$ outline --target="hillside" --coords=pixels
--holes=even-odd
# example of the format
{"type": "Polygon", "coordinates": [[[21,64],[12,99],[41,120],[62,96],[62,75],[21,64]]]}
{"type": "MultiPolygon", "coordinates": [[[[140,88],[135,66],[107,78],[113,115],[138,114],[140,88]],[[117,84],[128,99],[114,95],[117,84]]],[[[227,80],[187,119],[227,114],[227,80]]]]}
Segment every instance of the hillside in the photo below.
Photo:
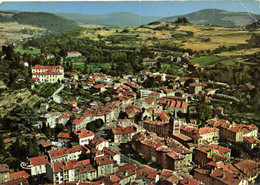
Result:
{"type": "Polygon", "coordinates": [[[18,13],[10,12],[0,12],[0,22],[6,23],[7,22],[16,22],[20,24],[23,24],[30,25],[38,27],[43,28],[51,32],[56,32],[67,31],[79,28],[77,24],[77,23],[74,22],[70,20],[68,20],[63,17],[58,16],[53,14],[40,12],[22,12],[18,13]]]}
{"type": "Polygon", "coordinates": [[[127,12],[118,12],[116,13],[109,14],[103,15],[95,15],[77,14],[59,13],[55,15],[58,15],[64,17],[67,19],[78,22],[88,24],[92,24],[105,26],[120,27],[124,27],[137,26],[145,24],[147,24],[151,22],[155,21],[162,18],[153,16],[149,17],[140,16],[127,12]]]}
{"type": "MultiPolygon", "coordinates": [[[[231,12],[223,10],[215,9],[205,9],[199,11],[184,15],[182,15],[167,17],[160,19],[161,22],[172,22],[176,21],[178,17],[187,17],[190,23],[198,24],[202,24],[204,25],[209,24],[227,27],[235,27],[246,26],[254,22],[254,21],[248,13],[244,12],[231,12]]],[[[260,15],[254,14],[250,14],[257,19],[259,19],[260,15]]]]}

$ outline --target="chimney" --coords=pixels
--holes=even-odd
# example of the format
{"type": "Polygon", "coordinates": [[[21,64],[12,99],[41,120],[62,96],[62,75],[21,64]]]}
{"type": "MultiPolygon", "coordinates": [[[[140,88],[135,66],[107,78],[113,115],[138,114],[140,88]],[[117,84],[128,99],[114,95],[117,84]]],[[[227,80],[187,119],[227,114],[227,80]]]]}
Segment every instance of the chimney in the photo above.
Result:
{"type": "Polygon", "coordinates": [[[124,175],[127,176],[128,174],[127,170],[126,172],[125,170],[124,175]]]}
{"type": "Polygon", "coordinates": [[[225,178],[225,171],[223,169],[222,178],[225,178]]]}

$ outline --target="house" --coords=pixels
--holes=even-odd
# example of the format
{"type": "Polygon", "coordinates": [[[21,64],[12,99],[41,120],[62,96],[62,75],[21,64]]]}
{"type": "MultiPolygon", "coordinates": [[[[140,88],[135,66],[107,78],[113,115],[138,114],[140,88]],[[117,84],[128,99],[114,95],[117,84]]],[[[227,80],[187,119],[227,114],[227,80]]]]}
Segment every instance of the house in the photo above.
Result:
{"type": "Polygon", "coordinates": [[[201,185],[201,183],[195,179],[191,177],[187,176],[185,177],[181,180],[179,181],[178,185],[201,185]]]}
{"type": "Polygon", "coordinates": [[[27,62],[21,61],[18,63],[25,66],[25,67],[29,67],[29,63],[27,62]]]}
{"type": "Polygon", "coordinates": [[[72,52],[67,52],[67,58],[78,57],[82,56],[82,54],[80,52],[76,51],[70,51],[72,52]]]}
{"type": "Polygon", "coordinates": [[[219,137],[219,129],[214,127],[213,128],[207,127],[199,128],[195,128],[188,126],[182,125],[180,130],[182,134],[186,135],[187,136],[192,138],[194,143],[197,144],[202,144],[203,142],[207,142],[208,144],[217,143],[218,143],[219,137]]]}
{"type": "Polygon", "coordinates": [[[96,169],[91,165],[93,164],[85,163],[78,163],[81,161],[77,162],[76,161],[76,165],[74,169],[75,169],[75,181],[80,182],[88,181],[92,181],[96,179],[97,179],[97,169],[96,169]]]}
{"type": "Polygon", "coordinates": [[[84,128],[86,128],[86,126],[89,120],[88,121],[87,117],[84,117],[80,115],[77,115],[75,119],[73,120],[72,125],[72,132],[74,132],[79,129],[84,128]]]}
{"type": "Polygon", "coordinates": [[[231,149],[220,146],[215,144],[210,144],[212,145],[199,145],[196,149],[195,147],[194,152],[193,161],[202,167],[203,167],[207,166],[210,161],[217,162],[219,161],[218,158],[221,160],[225,160],[230,158],[231,154],[231,149]]]}
{"type": "Polygon", "coordinates": [[[155,163],[163,168],[172,170],[181,171],[192,161],[192,152],[177,141],[173,139],[169,138],[164,139],[160,137],[153,133],[147,132],[145,133],[137,133],[137,134],[133,136],[132,143],[132,148],[140,155],[146,160],[155,163]]]}
{"type": "Polygon", "coordinates": [[[49,162],[48,159],[46,155],[42,155],[44,156],[32,157],[34,158],[28,158],[29,163],[31,167],[30,170],[30,175],[32,176],[33,182],[35,182],[43,180],[43,179],[46,174],[46,165],[50,163],[49,162]]]}
{"type": "Polygon", "coordinates": [[[143,61],[143,65],[147,66],[151,66],[150,67],[154,65],[157,61],[156,59],[144,58],[143,61]]]}
{"type": "Polygon", "coordinates": [[[126,113],[129,119],[134,119],[136,115],[140,113],[141,109],[139,106],[135,105],[128,105],[125,109],[125,113],[126,113]]]}
{"type": "Polygon", "coordinates": [[[31,176],[25,171],[23,169],[22,171],[14,172],[9,174],[9,177],[10,181],[16,180],[19,179],[24,179],[22,178],[27,179],[31,176]]]}
{"type": "Polygon", "coordinates": [[[112,159],[110,159],[109,155],[102,155],[104,156],[95,157],[94,160],[94,164],[96,165],[94,165],[97,169],[97,175],[98,179],[100,177],[104,177],[111,174],[116,172],[117,170],[118,172],[118,167],[112,159]]]}
{"type": "Polygon", "coordinates": [[[258,145],[260,142],[256,137],[244,137],[243,141],[246,145],[247,149],[250,150],[254,149],[254,147],[258,145]]]}
{"type": "Polygon", "coordinates": [[[87,130],[83,128],[81,129],[79,129],[75,131],[75,133],[77,136],[79,144],[82,145],[89,144],[89,141],[94,139],[94,133],[91,131],[87,130]]]}
{"type": "Polygon", "coordinates": [[[47,174],[46,175],[47,179],[53,183],[54,185],[59,184],[75,181],[75,176],[74,161],[70,161],[62,160],[63,161],[58,161],[51,163],[46,166],[47,170],[47,174]]]}
{"type": "Polygon", "coordinates": [[[193,169],[193,171],[194,174],[193,177],[198,180],[205,184],[224,185],[228,185],[232,184],[233,185],[237,185],[248,184],[247,180],[246,180],[240,176],[237,172],[228,168],[222,169],[224,168],[215,168],[215,169],[211,171],[206,169],[197,168],[193,169]]]}
{"type": "Polygon", "coordinates": [[[58,65],[59,66],[46,66],[36,65],[36,66],[32,68],[32,79],[37,81],[41,83],[43,82],[50,83],[54,83],[61,82],[64,78],[64,69],[63,67],[58,65]]]}
{"type": "Polygon", "coordinates": [[[93,87],[93,89],[97,90],[99,92],[104,92],[106,90],[104,86],[102,84],[99,84],[91,86],[93,87]]]}
{"type": "Polygon", "coordinates": [[[90,141],[89,144],[92,148],[95,148],[101,151],[102,151],[104,147],[109,147],[109,142],[101,137],[100,138],[96,138],[90,141]]]}
{"type": "Polygon", "coordinates": [[[81,146],[77,146],[79,147],[75,147],[68,149],[62,147],[62,148],[52,150],[48,151],[48,156],[50,160],[51,163],[58,161],[60,162],[61,161],[75,160],[79,159],[79,157],[81,154],[83,150],[81,146]]]}
{"type": "Polygon", "coordinates": [[[47,113],[40,116],[40,118],[43,122],[51,128],[55,128],[56,126],[56,119],[61,116],[61,113],[59,112],[49,112],[51,113],[47,113]]]}
{"type": "Polygon", "coordinates": [[[72,101],[68,104],[73,108],[77,107],[77,102],[76,101],[72,101]]]}
{"type": "Polygon", "coordinates": [[[2,184],[9,181],[10,180],[9,175],[9,166],[6,164],[0,164],[0,184],[2,184]]]}
{"type": "Polygon", "coordinates": [[[126,142],[131,141],[133,136],[136,132],[136,131],[133,126],[129,126],[127,127],[120,127],[112,128],[112,131],[115,144],[116,143],[128,143],[126,142]]]}
{"type": "Polygon", "coordinates": [[[42,113],[46,113],[47,112],[49,108],[49,104],[45,103],[41,103],[40,106],[40,110],[38,110],[42,113]]]}
{"type": "Polygon", "coordinates": [[[56,118],[56,123],[58,124],[62,124],[64,127],[73,115],[72,113],[68,112],[64,112],[62,115],[56,118]]]}
{"type": "Polygon", "coordinates": [[[120,155],[121,154],[112,149],[108,147],[104,147],[103,150],[103,151],[105,155],[109,155],[111,158],[112,159],[115,161],[116,161],[117,164],[120,164],[121,163],[120,159],[121,159],[120,155]]]}
{"type": "Polygon", "coordinates": [[[70,133],[59,133],[57,137],[58,138],[58,142],[61,143],[65,143],[69,142],[72,138],[70,135],[70,133]]]}
{"type": "Polygon", "coordinates": [[[198,83],[192,83],[190,84],[189,85],[189,94],[197,94],[202,91],[202,85],[198,83]]]}
{"type": "Polygon", "coordinates": [[[218,115],[223,115],[224,113],[224,108],[222,107],[217,107],[215,110],[215,114],[218,115]]]}
{"type": "Polygon", "coordinates": [[[131,184],[135,181],[136,177],[136,169],[126,168],[127,169],[120,170],[116,173],[112,175],[110,175],[110,179],[113,183],[117,183],[121,185],[131,184]]]}
{"type": "Polygon", "coordinates": [[[241,161],[233,165],[243,174],[243,176],[244,178],[249,181],[253,184],[254,184],[255,180],[258,176],[260,173],[260,163],[252,160],[245,160],[241,161]]]}

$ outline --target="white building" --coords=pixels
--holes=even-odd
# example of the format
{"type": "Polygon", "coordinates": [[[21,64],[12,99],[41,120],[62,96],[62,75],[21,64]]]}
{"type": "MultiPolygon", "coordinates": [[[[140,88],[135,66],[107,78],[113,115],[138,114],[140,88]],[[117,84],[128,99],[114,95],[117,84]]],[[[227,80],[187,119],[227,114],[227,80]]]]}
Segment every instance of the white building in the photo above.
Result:
{"type": "Polygon", "coordinates": [[[36,65],[36,66],[32,68],[32,80],[42,83],[42,82],[51,83],[56,83],[64,79],[64,69],[63,67],[58,65],[59,66],[46,66],[36,65]]]}
{"type": "Polygon", "coordinates": [[[42,175],[46,174],[46,165],[50,163],[49,162],[46,155],[42,155],[44,156],[32,157],[34,158],[28,158],[29,161],[31,166],[31,176],[42,175]]]}
{"type": "Polygon", "coordinates": [[[78,136],[79,144],[84,146],[85,144],[89,144],[89,141],[93,139],[94,139],[94,133],[91,131],[87,130],[83,128],[81,129],[79,129],[75,131],[75,134],[78,136]]]}
{"type": "Polygon", "coordinates": [[[81,53],[80,53],[76,51],[71,51],[73,52],[67,52],[67,58],[74,57],[78,57],[82,56],[81,53]]]}
{"type": "Polygon", "coordinates": [[[58,161],[46,166],[47,167],[47,175],[46,175],[48,179],[49,180],[54,184],[59,184],[71,182],[75,180],[75,172],[74,168],[73,161],[64,161],[58,162],[58,161]]]}

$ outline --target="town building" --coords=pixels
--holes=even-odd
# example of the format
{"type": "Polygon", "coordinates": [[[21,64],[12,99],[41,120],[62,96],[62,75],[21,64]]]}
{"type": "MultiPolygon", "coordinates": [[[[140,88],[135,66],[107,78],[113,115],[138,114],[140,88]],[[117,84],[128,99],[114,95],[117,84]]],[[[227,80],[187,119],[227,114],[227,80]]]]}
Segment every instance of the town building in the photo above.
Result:
{"type": "Polygon", "coordinates": [[[136,132],[135,128],[133,126],[123,127],[122,126],[120,127],[112,128],[112,131],[115,144],[116,143],[128,143],[126,142],[131,141],[133,136],[136,132]]]}
{"type": "Polygon", "coordinates": [[[2,184],[9,181],[9,166],[6,164],[0,164],[0,184],[2,184]]]}
{"type": "Polygon", "coordinates": [[[46,66],[36,65],[36,66],[32,68],[32,80],[37,81],[35,82],[44,83],[42,82],[49,83],[56,83],[61,82],[64,78],[64,69],[63,67],[58,65],[59,66],[46,66]]]}

